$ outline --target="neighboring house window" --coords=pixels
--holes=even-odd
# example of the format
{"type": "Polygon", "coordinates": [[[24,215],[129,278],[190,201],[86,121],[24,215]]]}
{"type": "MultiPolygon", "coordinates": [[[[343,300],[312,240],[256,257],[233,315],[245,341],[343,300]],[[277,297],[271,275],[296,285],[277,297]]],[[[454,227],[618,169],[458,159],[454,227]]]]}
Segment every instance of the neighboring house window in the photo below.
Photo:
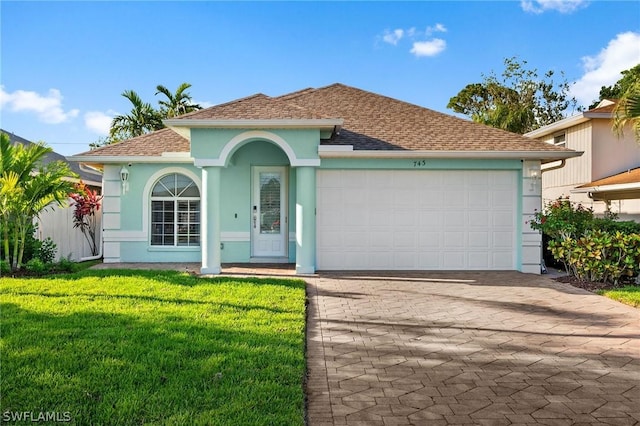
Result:
{"type": "Polygon", "coordinates": [[[153,188],[151,196],[151,245],[168,246],[200,246],[200,193],[195,183],[189,177],[176,173],[165,176],[158,181],[153,188]]]}
{"type": "Polygon", "coordinates": [[[565,133],[564,133],[554,136],[554,145],[564,147],[566,147],[566,137],[565,133]]]}

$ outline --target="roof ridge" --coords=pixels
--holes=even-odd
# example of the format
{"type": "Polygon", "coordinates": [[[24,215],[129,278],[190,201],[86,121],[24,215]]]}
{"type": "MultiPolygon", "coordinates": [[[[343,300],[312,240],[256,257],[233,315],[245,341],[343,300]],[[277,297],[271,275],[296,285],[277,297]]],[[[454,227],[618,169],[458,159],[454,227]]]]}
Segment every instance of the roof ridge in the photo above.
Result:
{"type": "Polygon", "coordinates": [[[187,118],[193,115],[215,108],[221,107],[238,103],[251,99],[256,98],[266,98],[271,99],[271,97],[259,92],[252,95],[247,96],[219,104],[213,105],[207,108],[202,109],[193,111],[173,118],[174,119],[180,119],[187,118]]]}

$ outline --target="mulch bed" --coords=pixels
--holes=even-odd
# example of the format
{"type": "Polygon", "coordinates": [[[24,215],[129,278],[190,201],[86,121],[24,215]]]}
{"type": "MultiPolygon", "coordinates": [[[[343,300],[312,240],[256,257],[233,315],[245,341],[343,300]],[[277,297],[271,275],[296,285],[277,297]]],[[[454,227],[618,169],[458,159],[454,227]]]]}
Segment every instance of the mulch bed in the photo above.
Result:
{"type": "Polygon", "coordinates": [[[635,278],[633,278],[626,280],[621,280],[621,282],[616,285],[609,283],[582,281],[574,277],[568,276],[564,276],[555,278],[556,281],[569,284],[575,287],[583,289],[594,293],[599,290],[610,290],[626,286],[627,285],[636,285],[635,278]]]}

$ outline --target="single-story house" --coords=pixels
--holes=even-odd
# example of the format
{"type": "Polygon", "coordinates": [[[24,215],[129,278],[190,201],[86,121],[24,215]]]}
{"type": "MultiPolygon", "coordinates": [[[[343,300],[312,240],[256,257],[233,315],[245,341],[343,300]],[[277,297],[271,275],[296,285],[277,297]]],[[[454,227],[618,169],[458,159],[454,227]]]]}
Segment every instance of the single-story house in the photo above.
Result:
{"type": "Polygon", "coordinates": [[[304,274],[320,270],[515,270],[540,274],[540,234],[529,227],[527,222],[541,206],[540,164],[577,156],[578,152],[464,120],[395,99],[340,84],[320,88],[310,88],[275,97],[258,94],[166,120],[165,129],[70,157],[70,159],[104,169],[104,262],[201,262],[201,273],[219,274],[222,263],[253,262],[295,262],[297,273],[304,274]]]}

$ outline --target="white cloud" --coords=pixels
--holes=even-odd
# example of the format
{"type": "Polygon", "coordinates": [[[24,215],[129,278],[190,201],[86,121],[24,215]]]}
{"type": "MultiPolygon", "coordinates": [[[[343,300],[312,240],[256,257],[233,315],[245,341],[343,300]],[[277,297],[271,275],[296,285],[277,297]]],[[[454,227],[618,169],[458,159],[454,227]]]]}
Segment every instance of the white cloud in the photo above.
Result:
{"type": "Polygon", "coordinates": [[[568,14],[588,5],[588,0],[521,0],[521,6],[524,11],[537,14],[540,14],[546,11],[554,10],[558,12],[568,14]]]}
{"type": "Polygon", "coordinates": [[[436,38],[426,41],[422,41],[414,42],[411,50],[409,51],[413,54],[418,57],[427,56],[434,56],[438,54],[443,51],[446,47],[446,42],[441,39],[436,38]]]}
{"type": "Polygon", "coordinates": [[[385,31],[382,38],[384,42],[394,45],[397,45],[398,41],[403,38],[404,34],[404,30],[402,29],[396,29],[392,31],[386,30],[385,31]]]}
{"type": "Polygon", "coordinates": [[[84,122],[86,127],[91,131],[99,135],[104,136],[108,136],[113,118],[117,114],[113,111],[109,110],[106,114],[100,111],[90,111],[84,114],[84,122]]]}
{"type": "Polygon", "coordinates": [[[428,26],[426,30],[426,35],[429,36],[437,32],[447,32],[447,31],[446,27],[442,24],[440,23],[436,23],[435,26],[428,26]]]}
{"type": "Polygon", "coordinates": [[[57,124],[65,122],[79,115],[79,109],[73,109],[66,111],[62,108],[62,96],[59,90],[55,89],[50,89],[47,95],[41,95],[36,92],[32,91],[17,90],[12,93],[5,92],[4,86],[0,86],[0,106],[4,109],[6,105],[11,111],[18,112],[32,112],[36,113],[40,121],[51,124],[57,124]]]}
{"type": "Polygon", "coordinates": [[[386,29],[380,37],[385,42],[396,47],[402,39],[408,39],[413,44],[409,52],[417,57],[430,56],[434,56],[443,51],[446,47],[446,41],[440,38],[431,38],[434,33],[442,33],[447,32],[447,28],[442,23],[436,23],[435,25],[426,27],[425,31],[419,31],[414,27],[406,29],[399,28],[392,31],[386,29]],[[425,38],[428,40],[420,40],[420,38],[425,38]]]}
{"type": "Polygon", "coordinates": [[[584,74],[571,88],[571,92],[582,105],[588,105],[599,96],[599,92],[602,86],[609,86],[615,84],[622,76],[620,72],[631,68],[640,63],[640,33],[632,32],[626,32],[617,35],[612,41],[595,56],[587,56],[582,58],[584,74]]]}

